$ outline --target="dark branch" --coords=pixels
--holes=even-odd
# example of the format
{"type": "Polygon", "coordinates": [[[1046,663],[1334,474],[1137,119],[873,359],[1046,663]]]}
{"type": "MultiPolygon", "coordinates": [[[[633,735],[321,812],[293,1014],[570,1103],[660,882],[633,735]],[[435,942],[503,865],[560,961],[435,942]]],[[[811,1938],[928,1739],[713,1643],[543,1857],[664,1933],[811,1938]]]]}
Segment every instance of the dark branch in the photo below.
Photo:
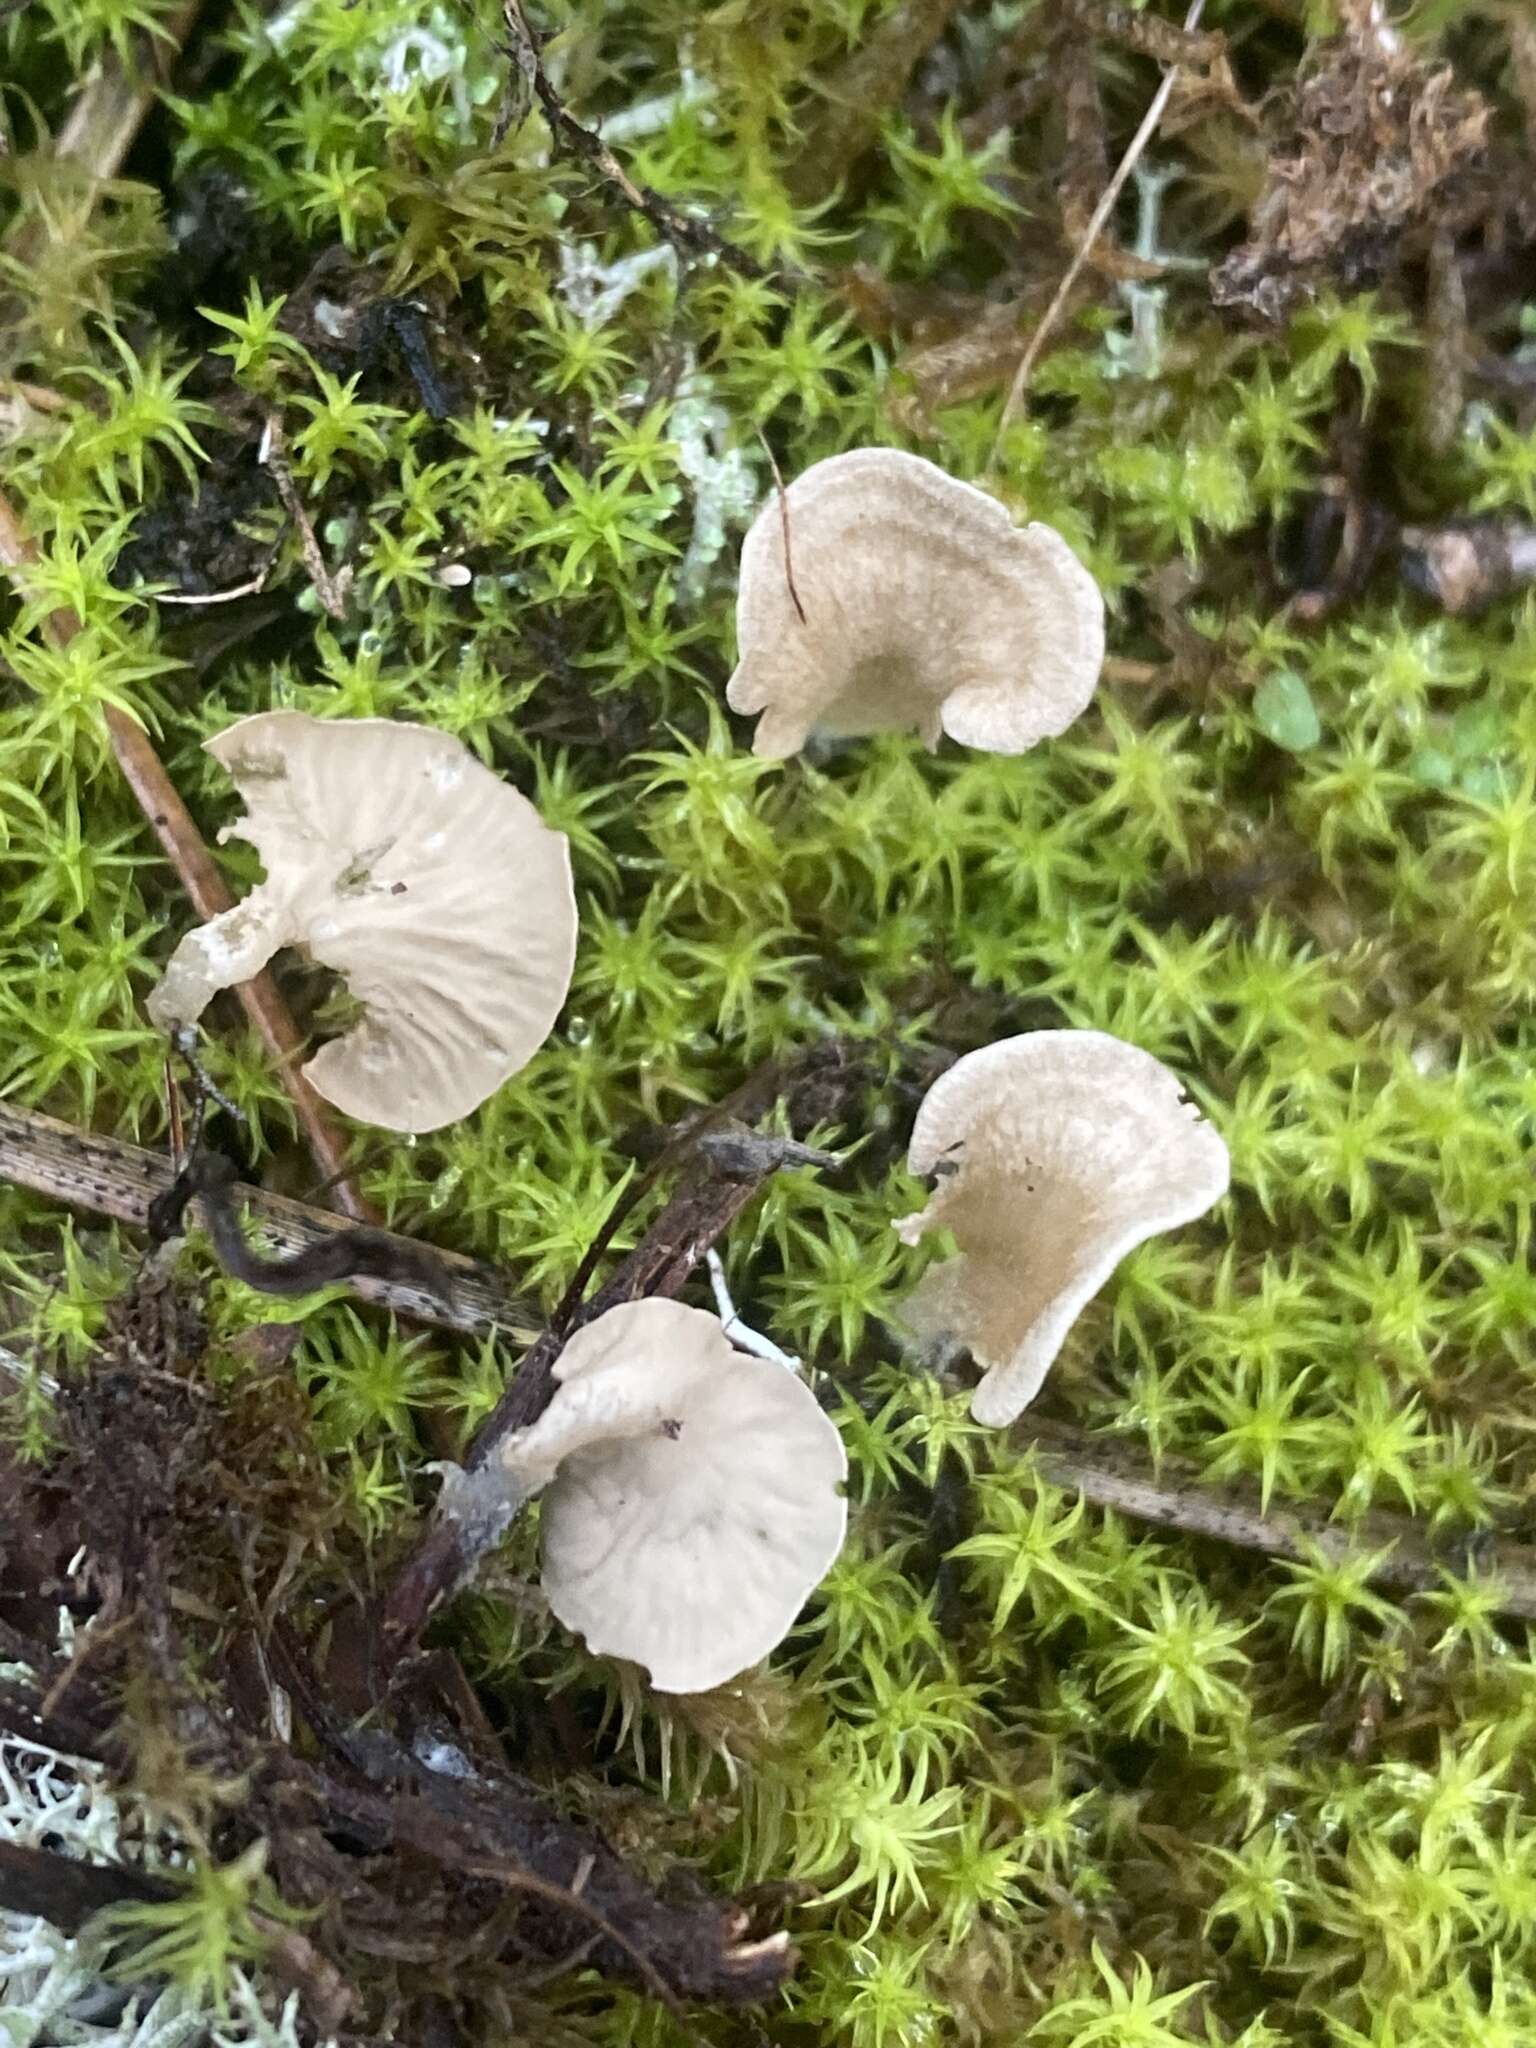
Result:
{"type": "Polygon", "coordinates": [[[774,274],[698,215],[686,213],[653,189],[632,179],[599,133],[582,125],[569,111],[548,76],[539,53],[539,36],[528,20],[521,0],[503,0],[503,13],[510,37],[510,53],[528,93],[539,103],[555,140],[587,163],[676,250],[696,257],[709,255],[742,276],[759,281],[774,274]]]}
{"type": "Polygon", "coordinates": [[[174,1887],[119,1865],[89,1864],[46,1850],[0,1842],[0,1910],[40,1917],[70,1936],[98,1911],[123,1903],[163,1901],[174,1896],[174,1887]]]}

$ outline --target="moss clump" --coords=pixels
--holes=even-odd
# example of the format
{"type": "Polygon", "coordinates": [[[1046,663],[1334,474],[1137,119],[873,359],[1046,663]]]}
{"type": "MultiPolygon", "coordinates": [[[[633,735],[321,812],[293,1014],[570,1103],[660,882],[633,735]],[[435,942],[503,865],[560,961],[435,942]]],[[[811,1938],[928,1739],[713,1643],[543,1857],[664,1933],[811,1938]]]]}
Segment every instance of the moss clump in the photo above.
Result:
{"type": "MultiPolygon", "coordinates": [[[[0,439],[40,561],[0,635],[0,1087],[61,1118],[164,1143],[162,1055],[141,998],[190,914],[112,765],[103,711],[142,718],[210,836],[229,808],[198,742],[234,717],[273,706],[423,719],[459,734],[572,838],[582,943],[566,1020],[532,1065],[468,1123],[416,1142],[361,1138],[362,1183],[394,1224],[503,1262],[551,1300],[610,1211],[635,1133],[727,1092],[757,1062],[835,1032],[868,1050],[875,1074],[848,1176],[782,1175],[725,1248],[742,1311],[815,1365],[846,1426],[857,1506],[849,1548],[773,1669],[727,1700],[653,1700],[492,1588],[456,1608],[448,1634],[512,1735],[550,1772],[549,1700],[578,1728],[581,1792],[611,1824],[723,1881],[803,1881],[803,1966],[783,2012],[701,2022],[710,2036],[906,2048],[947,2040],[1121,2048],[1514,2044],[1536,2033],[1532,1651],[1476,1570],[1480,1531],[1526,1532],[1533,1493],[1529,1155],[1536,981],[1536,612],[1515,598],[1474,619],[1441,618],[1382,578],[1309,629],[1270,581],[1331,448],[1368,447],[1373,490],[1418,520],[1477,509],[1536,514],[1536,437],[1505,402],[1480,401],[1431,464],[1418,275],[1321,285],[1284,331],[1236,329],[1212,314],[1202,275],[1238,238],[1261,165],[1232,110],[1160,143],[1162,269],[1151,283],[1101,278],[1036,370],[1030,403],[988,462],[1019,333],[1066,261],[1059,224],[1082,137],[1050,8],[958,10],[816,204],[795,203],[822,88],[903,9],[843,0],[738,7],[560,5],[544,59],[583,119],[601,119],[633,177],[712,217],[745,260],[679,255],[508,91],[497,17],[381,0],[238,7],[203,28],[117,181],[100,188],[47,156],[72,70],[114,53],[145,65],[171,10],[51,0],[0,19],[5,74],[0,439]],[[1076,1330],[1043,1411],[1286,1501],[1411,1512],[1472,1562],[1435,1593],[1387,1599],[1352,1569],[1258,1563],[1089,1510],[1041,1480],[1028,1441],[976,1431],[958,1394],[896,1361],[883,1321],[916,1268],[887,1225],[913,1201],[898,1167],[911,1100],[935,1053],[1048,1023],[1116,1031],[1182,1072],[1233,1150],[1233,1195],[1216,1217],[1137,1251],[1076,1330]],[[731,658],[732,539],[770,475],[873,440],[911,446],[1064,532],[1106,588],[1119,678],[1066,738],[1010,761],[883,740],[770,767],[721,708],[731,658]],[[329,617],[259,452],[273,413],[342,616],[329,617]],[[260,578],[234,605],[174,610],[156,595],[205,596],[260,578]]],[[[296,1357],[336,1514],[379,1559],[394,1553],[423,1494],[418,1423],[458,1432],[485,1411],[507,1370],[325,1300],[308,1308],[296,1357]]],[[[132,1253],[126,1239],[0,1192],[11,1323],[56,1365],[81,1358],[132,1253]]],[[[1248,96],[1289,80],[1333,9],[1235,0],[1210,10],[1248,96]]],[[[268,1177],[303,1184],[288,1097],[231,1014],[213,1056],[268,1177]]],[[[1517,75],[1491,7],[1418,9],[1514,135],[1517,75]]],[[[1148,59],[1094,35],[1074,58],[1118,152],[1156,84],[1148,59]]],[[[665,2011],[582,1984],[545,1993],[572,2039],[682,2041],[665,2011]]],[[[7,1415],[34,1454],[48,1427],[36,1390],[7,1415]]],[[[263,1311],[216,1288],[211,1311],[227,1337],[263,1311]]],[[[1524,310],[1511,286],[1484,332],[1507,347],[1524,310]]]]}

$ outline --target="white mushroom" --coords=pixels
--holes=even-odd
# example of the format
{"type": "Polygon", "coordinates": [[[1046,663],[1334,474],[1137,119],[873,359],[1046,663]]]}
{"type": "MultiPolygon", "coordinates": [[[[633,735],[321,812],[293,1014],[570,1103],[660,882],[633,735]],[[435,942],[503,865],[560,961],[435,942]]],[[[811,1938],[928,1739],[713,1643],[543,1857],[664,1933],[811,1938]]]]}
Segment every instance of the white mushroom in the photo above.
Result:
{"type": "Polygon", "coordinates": [[[478,762],[458,740],[435,729],[385,720],[321,720],[293,710],[246,717],[205,743],[244,797],[248,815],[219,835],[243,837],[258,849],[267,877],[246,899],[183,938],[147,1005],[152,1022],[171,1030],[193,1025],[215,992],[250,978],[283,946],[298,946],[342,976],[363,1017],[311,1059],[303,1071],[317,1091],[350,1115],[396,1131],[429,1131],[469,1113],[524,1064],[548,1035],[563,1003],[573,966],[576,920],[567,841],[542,823],[530,802],[478,762]]]}
{"type": "Polygon", "coordinates": [[[945,732],[968,747],[1017,754],[1070,726],[1092,697],[1104,656],[1104,607],[1097,585],[1058,532],[1042,523],[1016,528],[999,502],[916,456],[890,449],[865,449],[833,457],[813,466],[762,506],[743,544],[737,614],[739,661],[726,693],[737,712],[761,712],[753,751],[775,759],[797,752],[813,729],[844,736],[915,726],[930,746],[945,732]]]}
{"type": "Polygon", "coordinates": [[[919,1110],[909,1149],[910,1170],[938,1180],[926,1208],[894,1225],[907,1244],[941,1227],[953,1233],[960,1254],[928,1269],[908,1305],[907,1321],[921,1335],[964,1343],[987,1372],[972,1399],[972,1415],[987,1425],[1009,1424],[1032,1402],[1072,1323],[1128,1251],[1148,1237],[1199,1217],[1223,1195],[1229,1183],[1229,1159],[1223,1140],[1186,1099],[1178,1077],[1140,1048],[1097,1031],[1057,1030],[1010,1038],[961,1058],[930,1090],[919,1110]]]}
{"type": "Polygon", "coordinates": [[[611,1309],[571,1338],[554,1369],[560,1385],[547,1410],[503,1450],[503,1473],[521,1498],[547,1487],[542,1508],[543,1584],[556,1616],[597,1652],[644,1664],[661,1692],[697,1692],[720,1684],[759,1660],[779,1642],[842,1546],[847,1511],[839,1487],[847,1472],[841,1439],[807,1387],[785,1366],[733,1349],[716,1317],[670,1300],[649,1299],[611,1309]]]}

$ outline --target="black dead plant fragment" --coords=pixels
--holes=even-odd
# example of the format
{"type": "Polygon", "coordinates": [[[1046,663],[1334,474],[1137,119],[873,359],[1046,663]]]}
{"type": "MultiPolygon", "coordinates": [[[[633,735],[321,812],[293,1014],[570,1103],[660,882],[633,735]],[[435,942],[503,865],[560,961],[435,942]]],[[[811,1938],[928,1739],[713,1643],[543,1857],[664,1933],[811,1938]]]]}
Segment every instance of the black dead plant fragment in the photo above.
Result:
{"type": "Polygon", "coordinates": [[[414,384],[423,409],[434,422],[442,423],[454,415],[454,395],[436,368],[430,344],[427,310],[413,299],[385,298],[365,306],[357,327],[356,350],[366,369],[388,350],[394,351],[414,384]]]}
{"type": "Polygon", "coordinates": [[[47,1849],[0,1841],[0,1911],[40,1917],[67,1934],[73,1935],[95,1914],[111,1906],[132,1902],[161,1902],[175,1896],[175,1888],[140,1871],[114,1864],[88,1864],[47,1849]]]}
{"type": "Polygon", "coordinates": [[[1363,493],[1342,473],[1322,479],[1311,498],[1303,505],[1291,533],[1276,535],[1277,567],[1293,588],[1287,612],[1296,623],[1320,623],[1360,596],[1398,537],[1398,521],[1389,509],[1363,493]]]}
{"type": "Polygon", "coordinates": [[[219,1153],[203,1152],[194,1156],[169,1190],[154,1199],[149,1212],[150,1234],[163,1240],[181,1227],[186,1207],[196,1198],[218,1261],[226,1272],[259,1291],[291,1297],[359,1278],[375,1279],[424,1292],[451,1308],[455,1297],[452,1271],[415,1242],[369,1226],[347,1227],[282,1258],[267,1258],[253,1250],[246,1239],[232,1197],[240,1176],[234,1164],[219,1153]]]}
{"type": "Polygon", "coordinates": [[[1301,301],[1324,285],[1347,291],[1378,284],[1415,253],[1414,239],[1456,227],[1455,201],[1465,199],[1469,222],[1488,210],[1490,197],[1470,190],[1470,175],[1485,163],[1490,110],[1479,94],[1458,85],[1449,66],[1427,63],[1385,23],[1377,0],[1347,0],[1344,33],[1315,45],[1290,92],[1273,102],[1268,118],[1271,140],[1267,186],[1251,214],[1249,238],[1215,269],[1210,282],[1214,303],[1277,324],[1301,301]]]}

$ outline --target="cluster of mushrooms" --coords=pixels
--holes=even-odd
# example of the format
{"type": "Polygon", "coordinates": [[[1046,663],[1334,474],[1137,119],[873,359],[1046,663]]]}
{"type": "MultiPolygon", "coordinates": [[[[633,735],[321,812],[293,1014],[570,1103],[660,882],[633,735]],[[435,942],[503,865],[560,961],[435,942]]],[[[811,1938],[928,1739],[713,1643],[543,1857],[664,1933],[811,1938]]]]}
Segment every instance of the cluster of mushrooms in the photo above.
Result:
{"type": "MultiPolygon", "coordinates": [[[[243,902],[183,937],[147,1007],[157,1026],[186,1033],[214,994],[253,975],[282,947],[298,947],[341,976],[362,1014],[304,1068],[315,1089],[347,1114],[393,1131],[427,1132],[468,1114],[525,1064],[555,1026],[572,974],[578,925],[566,838],[450,735],[418,725],[277,711],[244,719],[207,742],[248,807],[228,830],[256,846],[267,877],[243,902]]],[[[838,1432],[785,1356],[721,1317],[665,1299],[614,1307],[577,1332],[558,1359],[556,1396],[487,1475],[504,1513],[541,1494],[542,1582],[554,1614],[594,1651],[643,1664],[658,1691],[699,1692],[736,1676],[776,1646],[842,1546],[846,1459],[838,1432]]],[[[1012,755],[1064,730],[1090,701],[1103,660],[1104,620],[1099,588],[1059,534],[1040,523],[1017,529],[1000,503],[911,454],[870,448],[821,461],[762,507],[742,547],[732,708],[759,715],[754,751],[778,759],[820,736],[902,729],[1012,755]]],[[[928,1269],[901,1318],[925,1345],[969,1353],[984,1370],[971,1410],[985,1425],[1008,1425],[1031,1403],[1075,1318],[1132,1246],[1204,1213],[1227,1190],[1228,1151],[1167,1068],[1139,1048],[1097,1031],[1053,1030],[1012,1037],[959,1059],[930,1090],[917,1116],[908,1163],[934,1190],[925,1209],[894,1223],[906,1243],[947,1230],[958,1252],[928,1269]]]]}

